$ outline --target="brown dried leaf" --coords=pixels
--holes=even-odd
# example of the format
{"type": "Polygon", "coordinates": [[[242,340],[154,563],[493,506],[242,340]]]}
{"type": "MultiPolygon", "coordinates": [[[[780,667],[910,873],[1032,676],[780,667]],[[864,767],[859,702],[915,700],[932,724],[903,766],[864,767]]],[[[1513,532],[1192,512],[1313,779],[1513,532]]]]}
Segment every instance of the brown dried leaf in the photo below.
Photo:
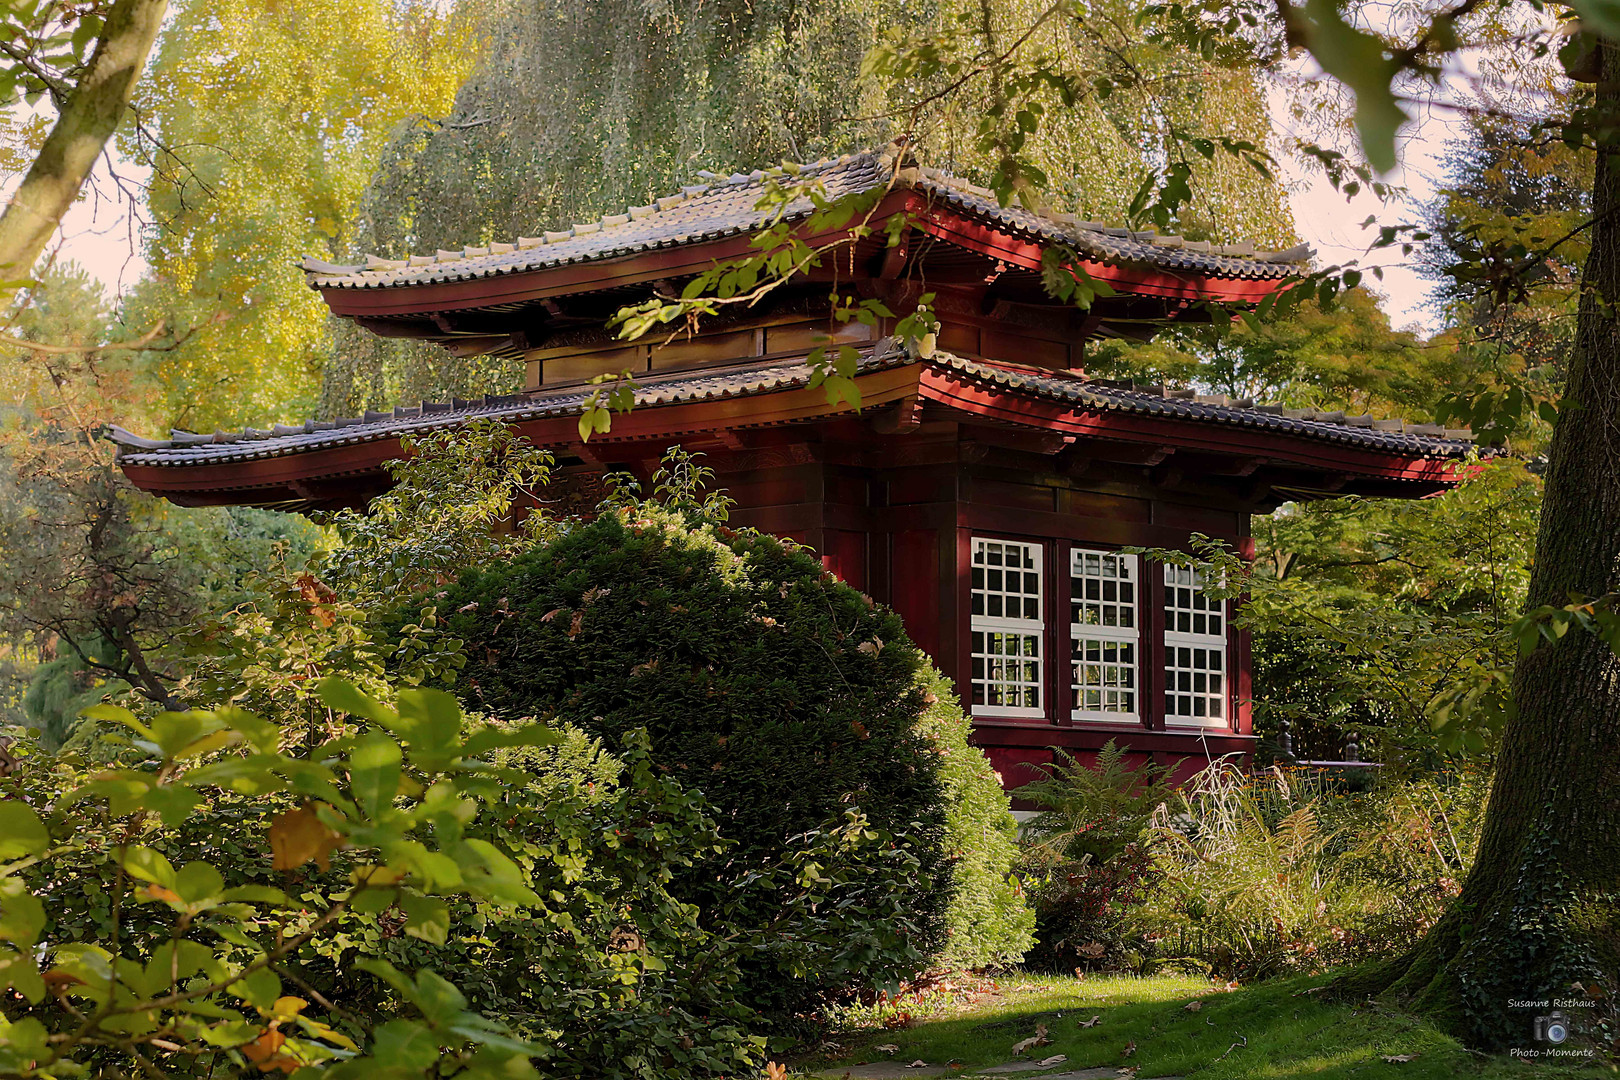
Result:
{"type": "Polygon", "coordinates": [[[1200,1011],[1203,1005],[1202,1001],[1198,1000],[1195,1000],[1183,1006],[1185,1011],[1194,1012],[1200,1011]]]}
{"type": "Polygon", "coordinates": [[[1136,1044],[1133,1040],[1126,1044],[1120,1055],[1127,1058],[1133,1056],[1136,1050],[1136,1044]]]}
{"type": "Polygon", "coordinates": [[[330,869],[330,853],[342,844],[342,839],[319,820],[313,803],[306,803],[303,807],[283,813],[273,820],[270,829],[273,868],[279,870],[293,870],[312,860],[316,861],[322,870],[330,869]]]}
{"type": "Polygon", "coordinates": [[[240,1047],[241,1052],[262,1072],[279,1071],[290,1073],[299,1067],[299,1063],[293,1058],[279,1053],[280,1048],[286,1041],[286,1036],[276,1030],[267,1030],[255,1040],[240,1047]]]}
{"type": "Polygon", "coordinates": [[[1078,1021],[1078,1027],[1088,1029],[1097,1025],[1101,1019],[1100,1015],[1094,1015],[1088,1020],[1078,1021]]]}
{"type": "Polygon", "coordinates": [[[1400,1054],[1398,1055],[1386,1055],[1382,1056],[1382,1060],[1387,1063],[1396,1063],[1394,1064],[1406,1063],[1417,1059],[1421,1055],[1417,1054],[1400,1054]]]}

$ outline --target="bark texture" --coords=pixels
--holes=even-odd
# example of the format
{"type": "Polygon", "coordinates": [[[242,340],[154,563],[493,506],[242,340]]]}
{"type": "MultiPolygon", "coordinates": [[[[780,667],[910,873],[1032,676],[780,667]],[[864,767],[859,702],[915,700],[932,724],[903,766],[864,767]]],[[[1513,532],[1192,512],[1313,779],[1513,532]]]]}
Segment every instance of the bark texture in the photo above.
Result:
{"type": "MultiPolygon", "coordinates": [[[[1588,997],[1571,986],[1600,987],[1612,1003],[1620,955],[1620,707],[1620,659],[1594,634],[1576,630],[1520,660],[1512,684],[1518,714],[1507,725],[1476,862],[1454,907],[1408,955],[1346,982],[1345,989],[1373,993],[1392,989],[1442,1018],[1456,1034],[1482,1050],[1534,1045],[1533,1018],[1545,1009],[1514,1007],[1509,1002],[1588,997]]],[[[1620,45],[1603,43],[1597,114],[1605,118],[1594,184],[1592,246],[1586,266],[1564,406],[1551,447],[1529,599],[1531,608],[1620,592],[1620,45]]]]}
{"type": "Polygon", "coordinates": [[[104,28],[82,78],[60,100],[58,117],[34,162],[0,218],[0,299],[14,291],[14,283],[25,279],[79,193],[104,146],[119,126],[163,20],[168,0],[118,0],[108,12],[104,28]]]}

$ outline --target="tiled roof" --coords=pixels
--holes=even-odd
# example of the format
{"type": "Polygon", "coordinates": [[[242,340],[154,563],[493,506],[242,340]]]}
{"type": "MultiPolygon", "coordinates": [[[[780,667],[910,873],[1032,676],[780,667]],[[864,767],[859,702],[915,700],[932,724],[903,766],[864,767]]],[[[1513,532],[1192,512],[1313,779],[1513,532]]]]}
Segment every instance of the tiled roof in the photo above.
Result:
{"type": "MultiPolygon", "coordinates": [[[[915,364],[1031,397],[1068,403],[1078,412],[1121,412],[1269,431],[1357,448],[1432,458],[1458,458],[1471,450],[1470,432],[1427,425],[1253,404],[1248,401],[1097,380],[1060,372],[1009,368],[938,352],[922,360],[887,340],[865,351],[859,365],[859,373],[915,364]]],[[[109,436],[120,448],[121,465],[178,467],[251,461],[417,434],[481,418],[513,423],[577,414],[591,388],[578,386],[446,403],[431,403],[344,419],[213,434],[174,431],[168,440],[148,440],[114,427],[109,436]]],[[[806,386],[811,372],[804,358],[754,365],[643,377],[634,397],[639,408],[772,393],[806,386]]]]}
{"type": "MultiPolygon", "coordinates": [[[[769,174],[757,172],[708,179],[645,206],[541,236],[396,260],[368,255],[362,265],[340,266],[309,259],[303,263],[310,284],[319,288],[384,288],[470,280],[610,258],[757,231],[776,211],[758,208],[769,174]]],[[[1036,241],[1066,244],[1102,263],[1132,265],[1218,277],[1277,280],[1297,274],[1311,253],[1304,245],[1282,252],[1256,252],[1250,244],[1220,246],[1077,220],[1067,213],[1035,214],[1021,207],[1000,207],[993,193],[932,168],[898,167],[887,151],[847,155],[802,167],[798,176],[818,179],[830,200],[893,183],[947,204],[964,215],[1036,241]]],[[[810,199],[798,199],[787,211],[789,220],[806,217],[813,209],[810,199]]]]}

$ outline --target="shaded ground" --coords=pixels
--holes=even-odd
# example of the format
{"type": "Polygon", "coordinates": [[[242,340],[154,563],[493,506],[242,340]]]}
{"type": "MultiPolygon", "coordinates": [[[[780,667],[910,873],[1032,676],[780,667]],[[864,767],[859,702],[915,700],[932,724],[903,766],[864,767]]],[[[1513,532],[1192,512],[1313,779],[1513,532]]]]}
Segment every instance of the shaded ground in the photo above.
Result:
{"type": "MultiPolygon", "coordinates": [[[[1519,1078],[1614,1076],[1614,1072],[1588,1059],[1565,1059],[1549,1064],[1472,1054],[1425,1022],[1378,1005],[1353,1006],[1320,1001],[1312,991],[1326,983],[1326,976],[1277,981],[1230,992],[1203,979],[1175,976],[1090,978],[1017,976],[938,996],[909,1007],[910,1021],[892,1011],[856,1017],[816,1055],[794,1062],[795,1072],[854,1080],[938,1076],[989,1076],[1051,1080],[1103,1080],[1135,1067],[1137,1080],[1180,1076],[1192,1080],[1304,1080],[1441,1080],[1448,1077],[1519,1078]],[[1050,1042],[1015,1056],[1014,1044],[1037,1034],[1037,1025],[1045,1025],[1050,1042]],[[1038,1062],[1059,1055],[1065,1059],[1042,1070],[1038,1062]]],[[[1526,1030],[1524,1049],[1543,1049],[1526,1030]]]]}

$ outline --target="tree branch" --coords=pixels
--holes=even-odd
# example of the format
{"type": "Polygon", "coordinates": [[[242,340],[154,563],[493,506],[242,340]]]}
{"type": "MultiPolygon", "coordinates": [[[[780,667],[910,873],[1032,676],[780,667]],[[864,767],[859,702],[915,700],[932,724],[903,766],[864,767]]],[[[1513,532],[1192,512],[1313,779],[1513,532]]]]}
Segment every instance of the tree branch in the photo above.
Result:
{"type": "Polygon", "coordinates": [[[84,75],[65,102],[35,161],[0,217],[0,300],[14,292],[18,281],[25,279],[80,191],[102,149],[117,128],[161,26],[168,0],[116,0],[107,14],[105,26],[84,75]]]}

